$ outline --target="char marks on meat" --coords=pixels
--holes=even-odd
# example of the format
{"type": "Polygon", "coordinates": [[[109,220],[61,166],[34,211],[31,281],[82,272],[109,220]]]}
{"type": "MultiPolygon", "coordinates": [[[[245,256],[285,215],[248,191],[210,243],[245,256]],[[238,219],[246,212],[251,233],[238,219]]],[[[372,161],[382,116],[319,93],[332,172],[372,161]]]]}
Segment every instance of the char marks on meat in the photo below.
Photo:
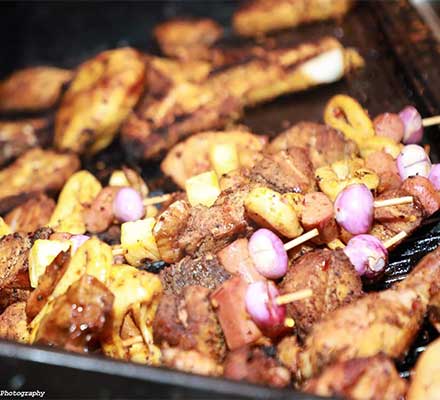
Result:
{"type": "Polygon", "coordinates": [[[204,287],[210,289],[215,289],[231,276],[221,265],[216,256],[210,254],[206,254],[197,258],[185,257],[177,263],[163,269],[160,273],[160,277],[165,293],[172,294],[180,294],[185,287],[195,285],[204,287]]]}

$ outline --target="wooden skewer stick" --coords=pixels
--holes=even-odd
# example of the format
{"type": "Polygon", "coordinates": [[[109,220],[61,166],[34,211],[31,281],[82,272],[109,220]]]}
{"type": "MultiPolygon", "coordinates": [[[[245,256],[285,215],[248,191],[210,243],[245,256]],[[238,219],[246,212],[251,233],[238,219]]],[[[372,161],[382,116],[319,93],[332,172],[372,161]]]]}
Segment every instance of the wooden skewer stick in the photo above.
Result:
{"type": "Polygon", "coordinates": [[[313,295],[313,291],[310,289],[305,289],[290,293],[283,295],[278,296],[275,300],[276,305],[283,305],[288,304],[292,302],[305,299],[310,297],[313,295]]]}
{"type": "Polygon", "coordinates": [[[156,196],[148,198],[145,198],[143,201],[144,206],[147,206],[162,203],[168,201],[171,197],[171,195],[169,194],[163,194],[165,195],[156,196]]]}
{"type": "Polygon", "coordinates": [[[383,242],[384,247],[388,249],[403,239],[407,236],[407,232],[403,231],[401,232],[387,240],[383,242]]]}
{"type": "Polygon", "coordinates": [[[374,201],[374,207],[376,208],[396,205],[413,203],[413,197],[411,196],[405,196],[401,197],[395,198],[390,199],[374,201]]]}
{"type": "Polygon", "coordinates": [[[143,343],[144,341],[143,337],[140,335],[136,335],[138,336],[134,336],[122,341],[122,345],[125,347],[128,347],[134,344],[143,343]]]}
{"type": "Polygon", "coordinates": [[[284,249],[287,251],[311,239],[319,235],[319,230],[315,228],[310,231],[284,244],[284,249]]]}
{"type": "Polygon", "coordinates": [[[440,124],[440,115],[435,116],[422,119],[422,125],[425,127],[427,127],[440,124]]]}
{"type": "Polygon", "coordinates": [[[112,247],[112,254],[114,257],[117,256],[124,255],[125,253],[124,249],[119,245],[112,247]]]}

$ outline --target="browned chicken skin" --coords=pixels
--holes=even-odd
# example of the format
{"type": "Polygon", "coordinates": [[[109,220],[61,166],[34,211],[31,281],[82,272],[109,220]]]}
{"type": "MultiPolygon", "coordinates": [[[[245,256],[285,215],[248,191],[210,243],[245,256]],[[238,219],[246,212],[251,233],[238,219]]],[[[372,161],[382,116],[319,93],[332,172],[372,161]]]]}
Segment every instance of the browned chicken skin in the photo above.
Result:
{"type": "Polygon", "coordinates": [[[26,343],[29,341],[29,333],[27,327],[27,323],[25,309],[26,303],[22,301],[10,305],[0,316],[0,338],[10,340],[26,343]]]}
{"type": "Polygon", "coordinates": [[[311,251],[291,264],[287,273],[280,284],[281,293],[292,293],[309,287],[314,292],[312,297],[294,302],[287,305],[287,315],[294,319],[300,337],[304,338],[312,329],[314,325],[332,311],[343,305],[351,302],[362,295],[362,283],[353,266],[341,250],[332,251],[327,249],[311,251]]]}
{"type": "Polygon", "coordinates": [[[40,67],[27,68],[15,72],[7,78],[0,82],[0,112],[21,111],[38,111],[48,109],[55,105],[60,96],[63,85],[69,81],[74,74],[70,71],[57,68],[40,66],[40,67]]]}
{"type": "Polygon", "coordinates": [[[374,356],[381,353],[393,358],[402,357],[408,349],[419,329],[431,299],[438,295],[440,274],[440,247],[426,256],[422,260],[406,279],[390,289],[381,292],[369,294],[362,298],[332,312],[322,321],[315,324],[305,342],[305,350],[300,355],[300,366],[302,378],[310,378],[320,372],[327,366],[333,363],[345,361],[356,358],[374,356]]]}
{"type": "Polygon", "coordinates": [[[405,380],[400,377],[391,360],[385,356],[381,355],[367,358],[357,358],[334,364],[326,368],[322,374],[315,378],[308,381],[302,389],[306,392],[322,396],[340,396],[348,399],[357,400],[400,400],[404,398],[406,392],[407,384],[405,380]]]}

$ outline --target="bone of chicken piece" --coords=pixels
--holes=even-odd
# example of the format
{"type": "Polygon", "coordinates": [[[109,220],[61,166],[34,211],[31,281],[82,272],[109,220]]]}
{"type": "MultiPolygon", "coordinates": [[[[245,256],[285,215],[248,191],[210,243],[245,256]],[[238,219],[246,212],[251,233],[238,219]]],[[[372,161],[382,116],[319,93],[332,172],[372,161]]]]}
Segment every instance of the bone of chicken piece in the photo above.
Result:
{"type": "Polygon", "coordinates": [[[40,66],[18,70],[4,80],[0,82],[0,112],[23,111],[40,111],[50,108],[56,104],[61,94],[63,85],[69,81],[74,74],[68,70],[50,67],[40,66]]]}
{"type": "Polygon", "coordinates": [[[233,18],[233,23],[234,31],[242,36],[257,36],[279,30],[293,27],[307,23],[324,20],[341,18],[349,11],[353,3],[352,0],[340,0],[336,1],[324,0],[249,0],[234,13],[233,18]]]}
{"type": "Polygon", "coordinates": [[[161,96],[148,97],[144,99],[123,125],[122,130],[123,143],[127,151],[136,158],[151,159],[160,157],[178,141],[197,132],[222,128],[229,122],[237,119],[241,116],[243,108],[271,100],[281,95],[302,90],[341,79],[347,71],[363,66],[362,57],[351,55],[353,51],[345,48],[333,37],[324,37],[312,43],[304,43],[294,47],[274,49],[263,49],[244,62],[216,71],[211,71],[208,77],[197,82],[184,81],[175,83],[174,78],[169,78],[170,84],[162,91],[161,96]]]}
{"type": "Polygon", "coordinates": [[[63,98],[55,120],[55,146],[62,150],[70,150],[77,153],[94,153],[108,146],[113,139],[119,127],[138,100],[144,88],[145,70],[145,64],[141,56],[136,50],[127,47],[103,52],[79,66],[75,77],[63,98]]]}
{"type": "Polygon", "coordinates": [[[316,375],[328,365],[337,362],[341,362],[360,357],[369,357],[382,353],[393,358],[398,358],[404,355],[418,332],[430,302],[438,293],[439,289],[438,284],[440,277],[440,247],[423,258],[405,280],[395,285],[390,289],[376,293],[371,293],[362,298],[332,312],[322,321],[314,325],[311,332],[305,341],[305,350],[300,356],[300,366],[302,377],[306,379],[316,375]]]}

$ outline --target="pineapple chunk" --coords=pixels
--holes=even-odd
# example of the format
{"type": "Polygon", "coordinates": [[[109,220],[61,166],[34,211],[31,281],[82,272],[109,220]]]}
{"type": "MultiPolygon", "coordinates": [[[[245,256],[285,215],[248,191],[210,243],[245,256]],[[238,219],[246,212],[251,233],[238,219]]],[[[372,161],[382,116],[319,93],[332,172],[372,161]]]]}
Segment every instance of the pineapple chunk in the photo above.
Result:
{"type": "Polygon", "coordinates": [[[3,236],[7,235],[13,232],[11,230],[10,228],[3,219],[4,218],[0,217],[0,238],[3,236]]]}
{"type": "Polygon", "coordinates": [[[240,165],[237,147],[235,143],[219,143],[212,146],[209,151],[209,157],[211,164],[217,175],[219,177],[231,171],[238,169],[240,165]]]}
{"type": "Polygon", "coordinates": [[[221,191],[220,188],[216,173],[213,171],[210,171],[194,176],[190,178],[186,181],[186,191],[188,199],[191,205],[195,206],[200,204],[208,207],[212,206],[215,202],[221,191]]]}
{"type": "Polygon", "coordinates": [[[135,221],[123,223],[121,226],[121,245],[125,252],[125,258],[130,265],[136,266],[140,266],[145,259],[154,260],[160,260],[160,255],[152,231],[155,224],[155,218],[147,218],[135,221]]]}
{"type": "Polygon", "coordinates": [[[31,249],[29,255],[29,273],[30,283],[33,288],[37,287],[39,278],[45,271],[46,267],[51,264],[58,254],[67,251],[70,247],[70,241],[52,240],[37,239],[31,249]]]}
{"type": "Polygon", "coordinates": [[[122,170],[114,170],[112,174],[109,181],[109,186],[115,186],[128,187],[131,185],[130,184],[125,174],[122,170]]]}
{"type": "Polygon", "coordinates": [[[284,199],[281,194],[268,188],[260,187],[252,190],[247,196],[245,200],[245,208],[250,217],[258,224],[267,228],[275,231],[288,238],[294,238],[300,235],[303,231],[294,208],[284,199]]]}

